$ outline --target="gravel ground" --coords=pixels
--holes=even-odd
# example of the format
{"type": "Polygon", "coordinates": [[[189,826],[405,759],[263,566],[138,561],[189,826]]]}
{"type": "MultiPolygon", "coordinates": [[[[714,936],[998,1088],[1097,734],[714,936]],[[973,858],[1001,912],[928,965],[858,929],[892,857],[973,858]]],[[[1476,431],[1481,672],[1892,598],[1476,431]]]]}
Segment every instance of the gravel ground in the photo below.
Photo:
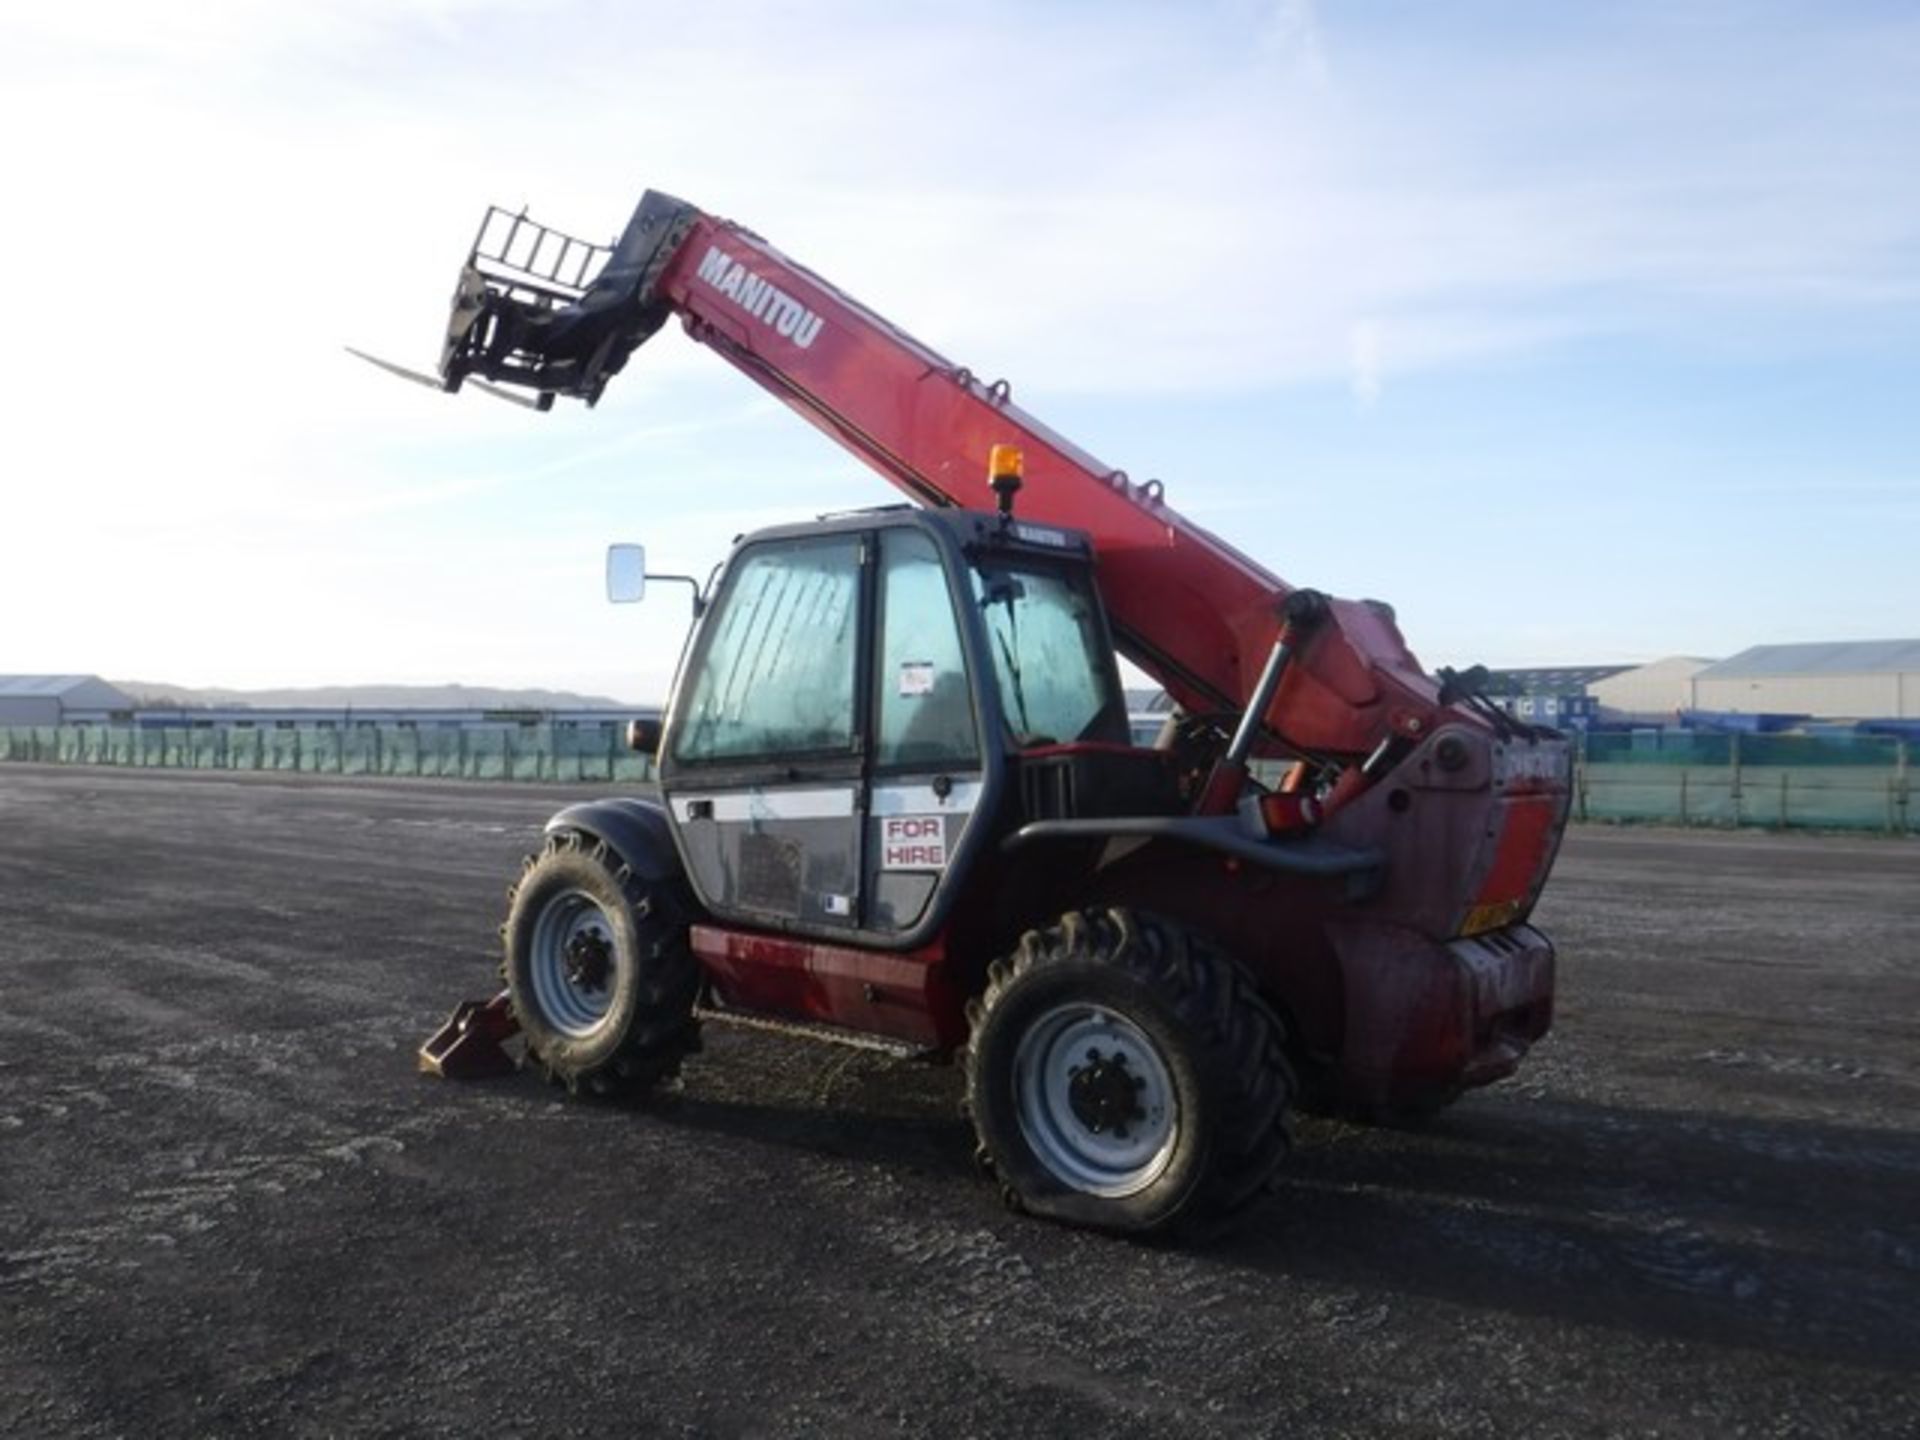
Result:
{"type": "Polygon", "coordinates": [[[1560,1024],[1515,1080],[1471,1096],[1420,1133],[1305,1121],[1282,1191],[1231,1239],[1197,1251],[1127,1244],[1007,1215],[972,1172],[953,1071],[714,1025],[680,1092],[636,1111],[565,1102],[527,1076],[460,1087],[418,1079],[412,1050],[457,998],[489,992],[504,888],[546,814],[575,790],[0,766],[0,1434],[26,1436],[267,1434],[1128,1435],[1920,1436],[1920,844],[1876,839],[1589,829],[1571,835],[1539,918],[1563,950],[1560,1024]]]}

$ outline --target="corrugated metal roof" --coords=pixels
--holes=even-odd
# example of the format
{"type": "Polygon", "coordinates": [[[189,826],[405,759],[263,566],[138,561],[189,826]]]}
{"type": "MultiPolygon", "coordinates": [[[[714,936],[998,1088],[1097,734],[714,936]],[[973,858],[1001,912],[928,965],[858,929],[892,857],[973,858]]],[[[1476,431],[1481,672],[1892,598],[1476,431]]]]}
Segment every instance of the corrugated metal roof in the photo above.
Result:
{"type": "Polygon", "coordinates": [[[0,675],[0,696],[57,697],[79,688],[95,678],[87,675],[0,675]]]}
{"type": "Polygon", "coordinates": [[[133,699],[116,687],[94,675],[0,675],[0,698],[19,699],[55,699],[66,709],[125,709],[133,707],[133,699]]]}
{"type": "Polygon", "coordinates": [[[1758,645],[1698,672],[1697,680],[1763,677],[1850,675],[1905,672],[1920,673],[1920,639],[1897,640],[1758,645]]]}
{"type": "Polygon", "coordinates": [[[1523,694],[1574,691],[1634,668],[1625,664],[1495,669],[1489,672],[1489,692],[1496,694],[1523,694]]]}

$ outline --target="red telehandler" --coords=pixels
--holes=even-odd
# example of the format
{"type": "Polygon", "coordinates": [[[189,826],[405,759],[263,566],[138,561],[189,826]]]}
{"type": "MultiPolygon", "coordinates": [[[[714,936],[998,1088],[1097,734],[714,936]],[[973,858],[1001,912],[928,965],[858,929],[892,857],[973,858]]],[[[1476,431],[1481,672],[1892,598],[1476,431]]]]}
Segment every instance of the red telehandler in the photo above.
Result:
{"type": "Polygon", "coordinates": [[[677,1072],[704,1013],[758,1018],[960,1062],[980,1158],[1017,1209],[1107,1231],[1144,1232],[1229,1216],[1269,1188],[1287,1151],[1294,1103],[1374,1111],[1430,1109],[1510,1073],[1551,1022],[1554,950],[1527,921],[1554,859],[1570,805],[1570,748],[1559,734],[1513,721],[1480,693],[1484,672],[1426,674],[1383,605],[1291,587],[1166,506],[1161,487],[1104,466],[1014,406],[1005,382],[982,383],[738,226],[651,191],[613,246],[599,247],[490,209],[457,286],[439,372],[447,391],[470,378],[545,410],[562,394],[594,403],[631,354],[670,317],[918,502],[747,535],[703,594],[663,722],[634,726],[633,745],[655,753],[660,795],[576,803],[553,816],[509,903],[501,995],[464,1006],[422,1052],[423,1068],[453,1076],[512,1066],[499,1043],[518,1030],[530,1065],[577,1092],[634,1096],[677,1072]],[[1133,744],[1116,654],[1164,685],[1179,708],[1154,747],[1133,744]]]}

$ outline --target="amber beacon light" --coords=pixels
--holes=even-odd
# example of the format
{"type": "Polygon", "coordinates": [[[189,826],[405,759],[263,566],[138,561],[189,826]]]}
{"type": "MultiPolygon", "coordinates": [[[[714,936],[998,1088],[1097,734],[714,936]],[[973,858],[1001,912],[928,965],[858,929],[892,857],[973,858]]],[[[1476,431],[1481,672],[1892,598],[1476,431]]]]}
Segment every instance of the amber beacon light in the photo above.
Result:
{"type": "Polygon", "coordinates": [[[1004,517],[1011,517],[1014,495],[1021,488],[1024,462],[1022,452],[1017,446],[1006,444],[995,444],[990,449],[988,470],[990,487],[996,495],[1000,514],[1004,517]]]}

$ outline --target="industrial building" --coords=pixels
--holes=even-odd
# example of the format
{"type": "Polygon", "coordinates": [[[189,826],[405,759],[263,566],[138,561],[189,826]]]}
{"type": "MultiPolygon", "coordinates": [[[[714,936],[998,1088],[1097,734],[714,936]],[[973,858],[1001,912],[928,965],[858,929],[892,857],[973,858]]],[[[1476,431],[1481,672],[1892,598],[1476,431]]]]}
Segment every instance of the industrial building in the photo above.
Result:
{"type": "Polygon", "coordinates": [[[1675,656],[1640,666],[1616,667],[1588,687],[1594,710],[1594,722],[1601,725],[1654,726],[1673,725],[1682,714],[1694,708],[1692,682],[1696,675],[1716,662],[1703,657],[1675,656]]]}
{"type": "Polygon", "coordinates": [[[1658,727],[1788,729],[1802,725],[1890,723],[1897,726],[1920,722],[1920,639],[1759,645],[1722,661],[1693,656],[1672,656],[1640,666],[1551,667],[1492,672],[1488,687],[1498,704],[1519,718],[1564,729],[1658,727]]]}
{"type": "Polygon", "coordinates": [[[1690,680],[1689,710],[1707,715],[1797,716],[1820,720],[1920,720],[1920,639],[1901,640],[1759,645],[1699,670],[1690,680]]]}
{"type": "Polygon", "coordinates": [[[1623,665],[1604,666],[1548,667],[1497,670],[1490,673],[1487,687],[1490,698],[1503,709],[1521,720],[1562,730],[1587,729],[1599,718],[1599,706],[1592,693],[1592,686],[1631,668],[1623,665]]]}
{"type": "Polygon", "coordinates": [[[95,675],[0,675],[0,726],[50,726],[88,724],[129,723],[135,706],[133,698],[95,675]]]}
{"type": "Polygon", "coordinates": [[[310,728],[324,730],[381,727],[482,731],[526,729],[538,726],[573,728],[619,725],[632,718],[661,718],[659,706],[551,710],[539,709],[379,706],[157,706],[143,707],[131,719],[141,729],[193,728],[276,729],[310,728]]]}
{"type": "Polygon", "coordinates": [[[383,726],[426,729],[507,730],[546,726],[573,728],[612,726],[631,718],[659,718],[658,706],[548,710],[471,707],[203,705],[141,704],[119,688],[93,675],[0,675],[0,726],[133,726],[140,729],[340,729],[383,726]]]}

